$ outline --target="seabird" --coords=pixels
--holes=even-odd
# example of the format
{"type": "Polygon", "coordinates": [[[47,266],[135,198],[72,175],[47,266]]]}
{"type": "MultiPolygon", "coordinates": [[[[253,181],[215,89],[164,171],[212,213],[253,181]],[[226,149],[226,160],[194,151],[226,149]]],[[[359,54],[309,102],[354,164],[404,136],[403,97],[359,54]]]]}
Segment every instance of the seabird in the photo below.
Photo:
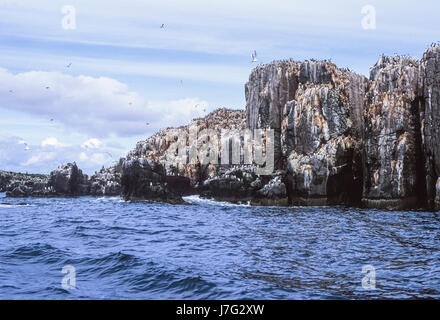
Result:
{"type": "Polygon", "coordinates": [[[24,143],[25,147],[26,152],[27,151],[30,150],[30,149],[27,143],[24,143]]]}
{"type": "Polygon", "coordinates": [[[148,122],[146,122],[146,125],[149,126],[151,124],[148,122]]]}
{"type": "Polygon", "coordinates": [[[160,28],[164,29],[162,28],[164,28],[164,24],[162,24],[160,28]]]}
{"type": "Polygon", "coordinates": [[[13,93],[13,90],[9,90],[10,93],[13,93]]]}
{"type": "Polygon", "coordinates": [[[257,62],[258,61],[257,56],[257,54],[255,50],[254,51],[251,55],[252,59],[252,62],[257,62]]]}
{"type": "Polygon", "coordinates": [[[46,89],[50,89],[49,85],[48,87],[47,85],[46,89]]]}
{"type": "Polygon", "coordinates": [[[72,64],[73,63],[69,63],[66,67],[66,68],[70,68],[70,67],[72,64]]]}

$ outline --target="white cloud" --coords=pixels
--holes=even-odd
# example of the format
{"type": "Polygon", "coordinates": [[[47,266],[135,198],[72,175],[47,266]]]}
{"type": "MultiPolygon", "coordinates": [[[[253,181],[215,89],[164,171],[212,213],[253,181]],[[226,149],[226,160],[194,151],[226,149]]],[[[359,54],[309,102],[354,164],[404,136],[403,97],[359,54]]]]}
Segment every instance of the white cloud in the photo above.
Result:
{"type": "Polygon", "coordinates": [[[119,157],[125,155],[124,149],[117,146],[110,147],[102,144],[93,149],[85,149],[80,145],[71,144],[71,145],[62,144],[55,139],[45,139],[46,143],[36,144],[27,144],[22,137],[7,136],[0,135],[0,169],[10,171],[40,173],[48,173],[63,164],[70,162],[76,162],[83,171],[88,174],[92,174],[103,166],[107,167],[115,164],[119,157]],[[27,145],[30,150],[25,150],[27,145]]]}
{"type": "Polygon", "coordinates": [[[126,85],[114,79],[103,77],[96,78],[85,76],[76,77],[56,72],[42,72],[36,71],[14,74],[0,67],[0,98],[2,102],[2,108],[16,111],[20,111],[51,119],[55,122],[63,124],[68,128],[99,137],[139,135],[152,130],[158,130],[164,127],[184,124],[201,114],[194,105],[198,104],[207,107],[208,103],[195,98],[172,101],[153,102],[128,89],[126,85]]]}
{"type": "Polygon", "coordinates": [[[53,152],[42,152],[32,156],[27,160],[24,162],[20,164],[25,167],[28,166],[39,164],[46,163],[50,160],[53,160],[56,156],[57,155],[53,152]]]}
{"type": "Polygon", "coordinates": [[[44,139],[41,144],[42,147],[54,147],[56,148],[68,146],[66,145],[61,143],[56,139],[58,138],[53,137],[49,137],[45,139],[44,139]]]}

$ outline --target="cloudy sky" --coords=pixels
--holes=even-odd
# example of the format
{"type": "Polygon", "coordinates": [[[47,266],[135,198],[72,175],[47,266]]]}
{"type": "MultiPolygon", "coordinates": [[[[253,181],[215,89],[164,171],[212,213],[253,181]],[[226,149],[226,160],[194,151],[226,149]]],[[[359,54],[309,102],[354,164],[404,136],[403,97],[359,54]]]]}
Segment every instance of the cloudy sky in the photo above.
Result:
{"type": "Polygon", "coordinates": [[[75,161],[88,173],[92,173],[103,165],[110,165],[134,147],[137,141],[144,139],[161,128],[183,124],[195,117],[203,115],[203,106],[208,111],[221,107],[245,108],[244,85],[252,68],[251,51],[257,50],[259,64],[277,59],[292,58],[299,60],[311,58],[330,59],[339,65],[366,75],[380,54],[406,54],[419,58],[430,43],[440,40],[437,1],[300,1],[260,0],[246,1],[128,0],[124,1],[78,0],[0,0],[0,170],[47,173],[66,161],[75,161]],[[373,6],[376,12],[376,28],[364,29],[362,22],[366,15],[361,9],[367,5],[373,6]],[[72,21],[72,11],[62,11],[66,5],[74,8],[75,26],[72,21]]]}

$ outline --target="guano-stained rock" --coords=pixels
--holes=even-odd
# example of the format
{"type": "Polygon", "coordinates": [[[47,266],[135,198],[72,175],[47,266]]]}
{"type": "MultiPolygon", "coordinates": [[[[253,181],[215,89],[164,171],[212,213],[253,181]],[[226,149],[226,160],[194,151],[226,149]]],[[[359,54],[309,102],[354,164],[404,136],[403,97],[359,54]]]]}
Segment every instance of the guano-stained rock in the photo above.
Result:
{"type": "Polygon", "coordinates": [[[270,127],[275,130],[275,156],[277,169],[286,169],[287,192],[290,204],[315,205],[338,203],[354,204],[360,201],[362,182],[361,156],[362,112],[362,102],[367,78],[336,67],[333,63],[326,61],[311,61],[299,62],[288,60],[275,62],[255,68],[251,74],[246,85],[246,104],[247,125],[250,129],[270,127]]]}
{"type": "Polygon", "coordinates": [[[371,70],[370,81],[366,95],[364,117],[365,128],[364,135],[364,178],[363,203],[368,207],[397,209],[404,208],[413,208],[423,204],[425,194],[423,180],[423,160],[421,146],[420,118],[418,108],[420,87],[419,68],[419,62],[407,57],[388,57],[382,56],[371,70]]]}

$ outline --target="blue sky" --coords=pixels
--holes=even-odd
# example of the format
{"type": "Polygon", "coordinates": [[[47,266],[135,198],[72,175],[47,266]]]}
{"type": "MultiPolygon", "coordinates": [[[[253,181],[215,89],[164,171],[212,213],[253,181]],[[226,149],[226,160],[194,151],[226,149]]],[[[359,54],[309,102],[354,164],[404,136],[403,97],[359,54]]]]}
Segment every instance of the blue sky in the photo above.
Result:
{"type": "Polygon", "coordinates": [[[0,169],[47,173],[62,163],[75,161],[88,173],[110,164],[135,146],[136,142],[146,138],[161,128],[187,123],[191,119],[219,107],[245,108],[244,85],[255,63],[251,63],[251,51],[257,50],[259,63],[265,63],[278,59],[330,59],[338,65],[366,75],[381,54],[406,54],[420,58],[429,43],[439,41],[440,20],[436,1],[246,1],[130,1],[36,0],[32,1],[0,0],[0,169]],[[363,30],[361,23],[364,16],[361,12],[364,5],[372,5],[376,10],[376,29],[363,30]],[[76,30],[67,30],[62,27],[63,14],[61,8],[66,5],[74,6],[76,15],[76,30]]]}

